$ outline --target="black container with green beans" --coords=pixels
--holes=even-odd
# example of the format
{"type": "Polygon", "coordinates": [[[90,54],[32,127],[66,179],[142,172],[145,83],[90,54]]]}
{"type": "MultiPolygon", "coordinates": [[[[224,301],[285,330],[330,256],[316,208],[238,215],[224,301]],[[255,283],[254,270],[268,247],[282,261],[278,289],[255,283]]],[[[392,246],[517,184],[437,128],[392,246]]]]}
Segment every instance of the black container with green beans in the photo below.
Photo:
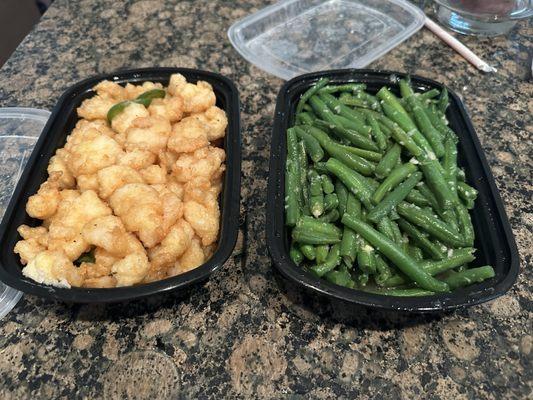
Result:
{"type": "Polygon", "coordinates": [[[504,294],[515,282],[518,272],[518,253],[496,186],[470,121],[459,98],[441,84],[427,79],[398,73],[363,70],[340,70],[308,74],[293,79],[284,85],[278,97],[272,142],[267,209],[267,237],[269,250],[276,266],[283,275],[313,291],[353,303],[387,309],[422,312],[444,310],[483,302],[504,294]]]}

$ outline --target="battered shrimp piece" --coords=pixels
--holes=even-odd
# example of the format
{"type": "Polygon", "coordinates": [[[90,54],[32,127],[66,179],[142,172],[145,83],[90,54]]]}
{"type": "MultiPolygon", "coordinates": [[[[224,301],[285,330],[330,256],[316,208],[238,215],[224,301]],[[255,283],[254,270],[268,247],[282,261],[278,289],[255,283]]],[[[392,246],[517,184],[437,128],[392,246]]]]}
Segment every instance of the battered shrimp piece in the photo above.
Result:
{"type": "Polygon", "coordinates": [[[180,220],[172,227],[167,235],[160,244],[149,251],[149,256],[151,263],[150,271],[147,277],[148,281],[155,277],[160,277],[160,272],[164,272],[169,267],[173,265],[176,261],[190,246],[194,235],[194,231],[190,225],[184,220],[180,220]]]}
{"type": "Polygon", "coordinates": [[[126,150],[133,150],[137,149],[150,151],[155,154],[164,149],[165,149],[169,137],[171,132],[171,126],[168,120],[157,116],[149,117],[136,118],[131,125],[126,131],[126,139],[125,146],[126,150]]]}
{"type": "Polygon", "coordinates": [[[112,119],[111,126],[114,130],[120,134],[125,134],[128,128],[132,126],[135,119],[143,117],[148,117],[149,113],[147,109],[142,105],[137,103],[131,103],[126,106],[122,112],[117,115],[112,119]]]}
{"type": "Polygon", "coordinates": [[[83,282],[83,276],[79,270],[74,265],[62,251],[47,251],[41,252],[25,266],[22,271],[23,275],[28,277],[39,283],[60,287],[70,288],[72,286],[81,286],[83,282]]]}
{"type": "Polygon", "coordinates": [[[194,238],[191,243],[189,247],[185,252],[178,260],[173,267],[168,270],[168,276],[173,276],[184,273],[193,269],[199,266],[204,263],[205,259],[204,253],[200,245],[200,241],[196,238],[194,238]]]}
{"type": "Polygon", "coordinates": [[[191,117],[197,118],[198,120],[202,122],[208,127],[207,132],[207,140],[212,141],[221,138],[225,136],[226,128],[228,124],[226,113],[221,109],[215,106],[213,106],[208,108],[205,112],[191,115],[191,117]]]}
{"type": "Polygon", "coordinates": [[[181,120],[183,117],[184,112],[183,110],[184,106],[182,98],[178,96],[168,96],[162,99],[153,99],[148,109],[151,116],[158,116],[167,119],[170,123],[174,123],[181,120]]]}
{"type": "Polygon", "coordinates": [[[219,229],[219,222],[220,214],[217,202],[212,202],[209,204],[202,204],[196,201],[184,201],[184,218],[193,228],[195,232],[202,240],[202,245],[206,246],[212,244],[217,240],[219,229]]]}
{"type": "Polygon", "coordinates": [[[115,263],[112,267],[112,273],[117,282],[116,287],[124,286],[129,286],[141,282],[149,271],[150,265],[147,257],[145,253],[135,253],[127,256],[115,263]]]}
{"type": "Polygon", "coordinates": [[[165,169],[167,173],[171,171],[178,157],[178,155],[172,151],[167,151],[163,150],[165,151],[160,151],[158,154],[158,165],[165,169]]]}
{"type": "Polygon", "coordinates": [[[211,85],[209,83],[202,81],[198,81],[197,84],[188,83],[183,75],[179,74],[173,74],[170,79],[168,91],[171,95],[180,97],[183,99],[184,107],[184,111],[188,113],[199,113],[216,104],[216,98],[211,85]]]}
{"type": "Polygon", "coordinates": [[[113,194],[114,191],[128,183],[143,183],[144,181],[140,173],[131,167],[120,165],[114,165],[102,169],[97,173],[97,177],[99,188],[99,194],[101,198],[106,199],[113,194]]]}
{"type": "Polygon", "coordinates": [[[80,175],[76,178],[78,189],[82,192],[87,190],[91,190],[98,191],[99,185],[98,181],[97,176],[96,174],[87,174],[83,175],[80,175]]]}
{"type": "Polygon", "coordinates": [[[93,174],[101,169],[114,164],[125,155],[119,144],[112,138],[99,134],[93,138],[82,142],[78,144],[74,144],[65,155],[65,160],[69,169],[76,177],[80,175],[93,174]]]}
{"type": "Polygon", "coordinates": [[[187,152],[191,152],[209,145],[208,135],[209,137],[209,126],[199,119],[195,117],[186,117],[172,127],[172,133],[168,141],[168,148],[178,153],[187,152]]]}
{"type": "Polygon", "coordinates": [[[129,83],[124,88],[126,95],[127,99],[132,100],[136,98],[140,95],[150,90],[157,89],[161,89],[164,87],[159,83],[155,83],[147,81],[141,84],[143,85],[133,85],[129,83]]]}
{"type": "Polygon", "coordinates": [[[72,261],[76,260],[82,253],[88,250],[90,246],[84,239],[81,232],[84,225],[92,219],[111,214],[111,209],[103,202],[98,197],[94,191],[89,190],[84,192],[76,198],[62,201],[54,217],[50,220],[49,231],[49,250],[63,250],[67,257],[72,261]]]}
{"type": "Polygon", "coordinates": [[[158,165],[151,165],[146,168],[139,171],[140,175],[145,182],[151,185],[158,184],[165,184],[167,180],[167,175],[166,170],[158,165]]]}
{"type": "Polygon", "coordinates": [[[55,214],[61,199],[59,189],[58,191],[59,184],[58,177],[56,176],[44,182],[40,187],[36,195],[30,196],[26,205],[26,210],[29,215],[34,218],[43,219],[49,218],[55,214]]]}
{"type": "Polygon", "coordinates": [[[126,100],[127,93],[124,87],[115,82],[106,80],[99,83],[92,89],[100,96],[113,98],[117,103],[121,101],[126,100]]]}
{"type": "Polygon", "coordinates": [[[117,281],[114,276],[105,275],[104,276],[93,278],[85,278],[83,283],[83,287],[92,288],[113,288],[117,286],[117,281]]]}
{"type": "Polygon", "coordinates": [[[164,231],[162,227],[163,219],[163,207],[157,191],[148,185],[139,183],[131,183],[123,186],[115,191],[108,200],[115,214],[121,218],[128,231],[136,233],[146,248],[151,248],[161,241],[164,236],[164,231]]]}
{"type": "Polygon", "coordinates": [[[69,189],[74,188],[76,182],[72,174],[68,168],[62,156],[65,150],[61,151],[58,150],[54,156],[50,160],[47,170],[49,176],[57,176],[58,186],[59,189],[69,189]]]}
{"type": "Polygon", "coordinates": [[[77,112],[79,116],[88,120],[95,120],[100,119],[104,120],[107,118],[107,114],[109,110],[116,102],[113,98],[96,94],[94,97],[92,97],[83,101],[80,107],[77,108],[77,112]]]}
{"type": "Polygon", "coordinates": [[[150,151],[146,150],[135,149],[135,150],[126,152],[123,157],[118,160],[118,165],[127,166],[137,170],[143,169],[148,167],[154,163],[156,159],[156,155],[150,151]]]}
{"type": "Polygon", "coordinates": [[[90,121],[82,119],[77,122],[77,123],[74,129],[71,134],[67,138],[67,142],[73,142],[73,144],[78,143],[84,140],[85,135],[89,134],[89,137],[93,137],[96,133],[111,137],[113,138],[116,134],[109,126],[106,120],[96,120],[90,121]]]}
{"type": "Polygon", "coordinates": [[[197,177],[202,177],[208,179],[216,179],[223,173],[225,166],[222,164],[225,158],[225,153],[223,149],[211,146],[208,146],[197,150],[193,153],[186,153],[179,156],[173,168],[173,174],[179,182],[186,182],[197,177]]]}
{"type": "Polygon", "coordinates": [[[26,240],[21,240],[17,242],[14,248],[14,253],[18,254],[20,258],[22,264],[25,265],[36,257],[40,253],[46,250],[46,247],[41,245],[34,239],[28,239],[26,240]]]}
{"type": "Polygon", "coordinates": [[[142,244],[132,234],[127,232],[121,219],[112,215],[92,219],[86,223],[82,230],[82,236],[87,243],[97,246],[101,248],[114,257],[123,257],[131,253],[144,251],[142,244]]]}

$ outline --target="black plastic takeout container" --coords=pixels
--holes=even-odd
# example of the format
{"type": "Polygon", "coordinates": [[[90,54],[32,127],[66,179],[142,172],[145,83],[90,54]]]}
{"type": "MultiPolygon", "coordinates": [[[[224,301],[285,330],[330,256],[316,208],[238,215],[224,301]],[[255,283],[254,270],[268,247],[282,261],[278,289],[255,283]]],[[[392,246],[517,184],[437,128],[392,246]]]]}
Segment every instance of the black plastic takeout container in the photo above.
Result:
{"type": "MultiPolygon", "coordinates": [[[[465,168],[467,182],[479,191],[472,217],[476,237],[475,246],[478,250],[472,266],[493,265],[496,277],[482,283],[459,289],[447,294],[410,298],[385,296],[342,287],[316,277],[294,264],[289,257],[289,235],[284,223],[284,206],[286,146],[286,130],[293,123],[296,105],[301,95],[320,78],[327,77],[334,83],[360,82],[367,84],[367,90],[374,93],[386,84],[399,96],[397,80],[407,76],[398,72],[363,70],[333,70],[299,76],[287,82],[280,91],[277,100],[271,149],[267,211],[267,242],[270,253],[276,267],[285,277],[316,293],[355,304],[383,309],[419,312],[441,311],[481,303],[495,298],[505,293],[515,282],[519,269],[518,251],[497,188],[475,132],[464,106],[456,94],[449,90],[450,104],[446,114],[451,127],[460,137],[458,163],[465,168]]],[[[436,88],[440,90],[445,86],[432,80],[411,75],[411,81],[416,91],[436,88]]]]}
{"type": "Polygon", "coordinates": [[[240,147],[240,116],[238,91],[232,81],[216,73],[184,68],[149,68],[115,72],[95,76],[75,84],[62,95],[54,109],[39,139],[15,190],[0,227],[0,280],[12,287],[26,293],[69,302],[81,302],[85,303],[126,301],[175,290],[183,290],[195,283],[204,280],[227,260],[233,249],[237,238],[239,209],[241,152],[240,147]],[[103,80],[111,80],[122,84],[148,81],[159,82],[166,86],[172,73],[181,73],[189,82],[206,81],[212,85],[217,99],[217,106],[225,110],[228,118],[228,125],[224,142],[224,148],[226,152],[226,168],[223,188],[220,199],[221,211],[220,234],[216,251],[206,263],[193,270],[177,276],[150,283],[127,287],[99,289],[79,288],[58,288],[37,283],[21,274],[22,266],[18,256],[13,251],[15,244],[20,238],[16,229],[20,224],[36,225],[41,222],[28,216],[25,209],[28,197],[36,193],[40,185],[47,177],[47,166],[56,149],[63,146],[67,137],[78,120],[76,109],[83,101],[95,93],[90,89],[103,80]]]}

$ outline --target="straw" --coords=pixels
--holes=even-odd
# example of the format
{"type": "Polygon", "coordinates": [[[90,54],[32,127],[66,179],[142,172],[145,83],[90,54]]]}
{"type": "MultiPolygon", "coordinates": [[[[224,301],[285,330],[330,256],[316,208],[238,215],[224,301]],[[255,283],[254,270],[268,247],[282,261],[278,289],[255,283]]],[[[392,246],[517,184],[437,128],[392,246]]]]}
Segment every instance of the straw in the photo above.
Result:
{"type": "Polygon", "coordinates": [[[457,39],[438,25],[432,20],[426,16],[425,22],[425,26],[430,30],[437,36],[478,69],[484,72],[497,72],[496,68],[492,67],[480,58],[475,54],[468,48],[457,39]]]}

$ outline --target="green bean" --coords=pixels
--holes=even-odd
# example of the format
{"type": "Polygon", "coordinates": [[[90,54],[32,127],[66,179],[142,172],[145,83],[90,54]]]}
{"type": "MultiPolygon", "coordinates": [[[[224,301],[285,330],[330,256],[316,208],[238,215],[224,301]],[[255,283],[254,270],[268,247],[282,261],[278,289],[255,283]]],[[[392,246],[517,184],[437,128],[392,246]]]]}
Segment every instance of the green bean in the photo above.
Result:
{"type": "Polygon", "coordinates": [[[386,296],[405,297],[418,297],[434,295],[435,292],[418,288],[407,288],[405,289],[393,289],[371,290],[365,289],[367,292],[386,296]]]}
{"type": "Polygon", "coordinates": [[[443,259],[445,255],[441,248],[432,241],[428,239],[427,235],[419,230],[415,226],[411,224],[405,219],[399,219],[398,223],[401,229],[408,235],[412,242],[422,249],[429,256],[434,259],[439,260],[443,259]]]}
{"type": "Polygon", "coordinates": [[[390,173],[397,163],[400,158],[401,152],[401,148],[399,144],[395,143],[391,147],[385,154],[382,158],[378,164],[375,169],[375,175],[379,178],[383,178],[390,174],[390,173]]]}
{"type": "Polygon", "coordinates": [[[425,107],[426,114],[429,118],[432,124],[436,129],[440,131],[443,136],[449,136],[447,135],[455,136],[455,133],[447,126],[445,122],[445,118],[438,115],[437,110],[433,107],[425,107]]]}
{"type": "Polygon", "coordinates": [[[340,217],[340,214],[338,210],[337,209],[333,209],[324,214],[316,219],[319,221],[326,222],[333,222],[337,221],[340,217]]]}
{"type": "Polygon", "coordinates": [[[425,207],[430,205],[430,202],[416,189],[414,189],[407,195],[406,200],[411,203],[412,203],[421,207],[425,207]]]}
{"type": "Polygon", "coordinates": [[[338,159],[351,168],[364,175],[370,175],[374,169],[374,165],[365,159],[349,152],[343,149],[339,144],[334,142],[326,133],[315,127],[306,127],[309,133],[314,136],[329,155],[338,159]]]}
{"type": "Polygon", "coordinates": [[[348,193],[347,203],[346,208],[346,212],[354,216],[359,218],[361,216],[362,210],[361,203],[356,197],[353,193],[348,193]]]}
{"type": "Polygon", "coordinates": [[[299,165],[299,169],[300,185],[302,197],[302,210],[304,214],[309,214],[309,190],[307,182],[308,161],[304,143],[301,140],[298,144],[298,152],[297,156],[299,165]]]}
{"type": "Polygon", "coordinates": [[[452,207],[451,209],[443,210],[441,214],[440,215],[442,219],[453,231],[458,233],[459,229],[457,221],[456,213],[452,207]]]}
{"type": "Polygon", "coordinates": [[[346,266],[341,266],[336,270],[332,270],[325,274],[325,278],[330,282],[340,286],[351,288],[355,288],[355,283],[352,278],[346,266]]]}
{"type": "Polygon", "coordinates": [[[347,106],[343,104],[337,99],[333,96],[324,93],[320,95],[321,100],[336,114],[349,120],[352,122],[352,125],[356,131],[362,134],[366,135],[370,134],[371,128],[363,123],[365,122],[364,118],[361,114],[347,106]]]}
{"type": "Polygon", "coordinates": [[[307,112],[313,115],[314,115],[314,113],[312,107],[310,105],[306,103],[303,107],[303,111],[301,112],[307,112]]]}
{"type": "Polygon", "coordinates": [[[413,139],[396,123],[388,118],[384,116],[380,116],[379,119],[386,126],[390,129],[391,135],[397,143],[406,148],[412,155],[416,157],[422,155],[423,151],[413,139]]]}
{"type": "Polygon", "coordinates": [[[438,96],[439,96],[440,92],[438,89],[433,88],[433,89],[427,91],[423,93],[419,94],[419,97],[420,101],[424,102],[428,100],[432,99],[438,96]]]}
{"type": "Polygon", "coordinates": [[[316,119],[311,113],[307,112],[302,112],[296,115],[296,120],[298,124],[307,125],[313,125],[314,120],[316,119]]]}
{"type": "Polygon", "coordinates": [[[320,174],[330,174],[329,170],[326,167],[326,163],[324,162],[317,162],[313,164],[313,168],[320,174]]]}
{"type": "Polygon", "coordinates": [[[465,245],[472,246],[474,242],[475,236],[473,227],[470,216],[467,209],[461,204],[457,204],[455,208],[460,230],[461,233],[464,239],[465,245]]]}
{"type": "Polygon", "coordinates": [[[390,240],[395,241],[395,236],[393,231],[392,222],[389,218],[383,218],[377,222],[377,230],[384,235],[390,239],[390,240]]]}
{"type": "Polygon", "coordinates": [[[339,101],[343,104],[350,106],[366,108],[370,108],[370,106],[367,102],[362,99],[353,96],[347,93],[343,93],[339,98],[339,101]]]}
{"type": "Polygon", "coordinates": [[[299,199],[301,198],[300,185],[300,180],[298,158],[298,146],[295,132],[291,127],[287,131],[287,149],[288,149],[286,165],[285,188],[285,203],[286,217],[285,221],[287,226],[294,226],[300,215],[300,208],[299,199]]]}
{"type": "Polygon", "coordinates": [[[380,255],[376,255],[376,270],[377,274],[374,277],[374,279],[378,285],[381,285],[389,279],[393,274],[393,272],[389,266],[383,259],[380,255]]]}
{"type": "Polygon", "coordinates": [[[440,212],[440,207],[438,202],[435,196],[429,187],[424,183],[417,185],[417,188],[421,195],[428,201],[430,205],[436,212],[440,212]]]}
{"type": "Polygon", "coordinates": [[[374,250],[365,240],[361,239],[358,247],[357,256],[357,264],[362,271],[370,275],[376,273],[377,266],[376,263],[376,256],[374,250]]]}
{"type": "Polygon", "coordinates": [[[427,115],[415,96],[411,96],[406,99],[410,107],[413,116],[420,130],[430,144],[431,148],[435,154],[438,158],[442,157],[445,153],[445,149],[441,139],[441,133],[437,129],[433,127],[427,115]]]}
{"type": "MultiPolygon", "coordinates": [[[[390,105],[390,106],[399,112],[404,114],[408,116],[406,111],[402,105],[401,104],[399,100],[388,88],[384,86],[377,92],[377,96],[381,101],[382,99],[382,107],[384,103],[386,103],[390,105]]],[[[408,130],[412,129],[415,125],[413,123],[413,127],[406,129],[408,130]]]]}
{"type": "Polygon", "coordinates": [[[329,245],[319,245],[317,246],[316,247],[316,260],[317,264],[321,264],[325,262],[328,254],[329,252],[329,245]]]}
{"type": "Polygon", "coordinates": [[[361,98],[363,100],[370,106],[370,108],[376,111],[381,112],[381,106],[378,99],[374,96],[366,92],[362,91],[357,93],[361,98]]]}
{"type": "Polygon", "coordinates": [[[321,245],[328,244],[332,244],[339,243],[341,239],[341,235],[330,235],[332,234],[319,233],[308,231],[301,227],[295,226],[292,231],[292,239],[296,242],[303,244],[321,245]]]}
{"type": "Polygon", "coordinates": [[[331,248],[326,259],[323,263],[315,265],[316,266],[311,267],[311,271],[312,271],[319,277],[321,277],[339,265],[341,261],[340,254],[340,244],[334,244],[331,248]]]}
{"type": "Polygon", "coordinates": [[[382,151],[386,150],[387,144],[386,137],[382,131],[377,120],[375,119],[373,115],[367,113],[366,117],[369,124],[371,128],[371,132],[377,144],[378,148],[382,151]]]}
{"type": "Polygon", "coordinates": [[[309,203],[311,214],[316,217],[319,217],[324,211],[324,198],[322,188],[322,182],[319,175],[316,170],[310,168],[308,172],[309,190],[309,203]]]}
{"type": "Polygon", "coordinates": [[[368,135],[361,134],[354,130],[345,128],[336,117],[333,122],[328,122],[321,120],[315,120],[314,125],[317,128],[324,130],[332,130],[339,137],[346,140],[357,147],[366,150],[373,151],[377,151],[379,150],[376,144],[372,141],[368,135]]]}
{"type": "Polygon", "coordinates": [[[293,245],[292,244],[289,253],[289,255],[291,259],[296,265],[300,265],[303,260],[303,255],[300,250],[293,245]]]}
{"type": "MultiPolygon", "coordinates": [[[[474,248],[461,248],[452,250],[451,254],[447,256],[447,258],[440,261],[425,261],[420,264],[426,272],[433,276],[452,269],[474,260],[475,258],[472,253],[474,252],[474,248]]],[[[382,286],[390,287],[399,286],[408,283],[408,278],[398,275],[394,275],[386,281],[382,286]]]]}
{"type": "Polygon", "coordinates": [[[362,91],[366,89],[366,84],[360,83],[347,83],[349,84],[333,85],[329,85],[325,86],[319,90],[319,93],[327,93],[332,94],[330,93],[345,92],[355,92],[362,91]]]}
{"type": "Polygon", "coordinates": [[[357,236],[355,232],[349,228],[345,226],[343,232],[342,240],[340,244],[340,254],[343,260],[346,264],[351,266],[355,262],[357,255],[357,236]]]}
{"type": "Polygon", "coordinates": [[[424,210],[417,206],[404,202],[397,205],[397,212],[408,221],[420,227],[431,235],[451,246],[461,246],[465,244],[465,239],[449,228],[448,225],[443,222],[431,213],[424,210]]]}
{"type": "Polygon", "coordinates": [[[457,200],[456,196],[454,196],[447,183],[444,176],[441,172],[442,167],[437,160],[427,160],[420,163],[420,167],[424,175],[427,184],[434,194],[440,207],[444,209],[450,208],[457,200]]]}
{"type": "Polygon", "coordinates": [[[422,178],[422,173],[418,172],[415,172],[403,182],[398,185],[394,190],[389,193],[368,213],[367,218],[372,222],[376,223],[387,216],[394,207],[402,201],[403,201],[408,194],[422,178]]]}
{"type": "Polygon", "coordinates": [[[299,249],[304,256],[306,258],[310,260],[315,260],[316,256],[316,251],[314,246],[307,244],[303,245],[301,245],[299,249]]]}
{"type": "Polygon", "coordinates": [[[296,113],[300,113],[303,109],[304,106],[309,99],[330,81],[329,80],[328,78],[321,78],[309,89],[303,94],[298,104],[296,109],[296,113]]]}
{"type": "Polygon", "coordinates": [[[305,130],[298,126],[295,126],[294,129],[298,137],[303,141],[306,148],[307,153],[313,162],[318,162],[323,159],[325,154],[320,144],[314,136],[310,134],[305,130]]]}
{"type": "Polygon", "coordinates": [[[440,95],[437,105],[438,110],[444,115],[449,104],[449,99],[448,92],[446,87],[445,86],[440,95]]]}
{"type": "Polygon", "coordinates": [[[457,171],[457,180],[464,183],[466,179],[466,175],[463,169],[462,168],[458,168],[457,171]]]}
{"type": "Polygon", "coordinates": [[[371,209],[372,205],[371,200],[372,192],[363,176],[351,169],[340,161],[334,158],[330,158],[326,163],[326,166],[330,172],[337,176],[337,177],[367,208],[371,209]]]}
{"type": "Polygon", "coordinates": [[[356,279],[359,287],[365,287],[367,284],[369,280],[369,275],[366,273],[360,270],[359,271],[356,276],[356,279]]]}
{"type": "Polygon", "coordinates": [[[455,137],[447,136],[444,142],[445,153],[442,162],[444,173],[445,180],[454,196],[457,197],[457,147],[455,137]]]}
{"type": "Polygon", "coordinates": [[[404,273],[421,287],[425,289],[437,292],[445,292],[449,289],[447,284],[436,279],[423,270],[419,264],[405,253],[399,246],[377,231],[367,224],[347,214],[342,218],[342,223],[357,232],[375,248],[386,257],[404,273]]]}
{"type": "Polygon", "coordinates": [[[346,187],[345,187],[343,183],[337,180],[334,185],[335,187],[335,192],[337,195],[339,202],[339,204],[338,209],[341,217],[343,216],[346,211],[346,208],[348,196],[348,191],[346,187]]]}
{"type": "Polygon", "coordinates": [[[377,205],[389,191],[396,186],[410,175],[417,171],[417,166],[410,162],[400,165],[400,167],[395,168],[380,185],[375,191],[372,196],[372,201],[377,205]]]}
{"type": "Polygon", "coordinates": [[[458,182],[457,184],[457,188],[459,196],[464,200],[473,200],[477,199],[478,191],[464,182],[458,182]]]}
{"type": "Polygon", "coordinates": [[[470,285],[474,283],[479,283],[483,281],[494,277],[495,275],[494,269],[490,266],[482,266],[482,267],[467,269],[460,272],[456,272],[452,273],[443,279],[449,286],[453,290],[457,288],[466,286],[470,285]]]}
{"type": "Polygon", "coordinates": [[[410,256],[418,262],[423,261],[423,254],[422,250],[418,247],[414,245],[408,245],[408,251],[407,251],[410,256]]]}
{"type": "Polygon", "coordinates": [[[351,153],[366,159],[370,161],[378,162],[381,160],[382,156],[380,153],[373,151],[361,149],[359,148],[346,145],[338,145],[340,146],[345,150],[351,153]]]}
{"type": "Polygon", "coordinates": [[[326,194],[330,194],[334,192],[334,187],[333,183],[331,179],[328,175],[324,174],[322,176],[321,174],[322,186],[323,192],[326,194]]]}
{"type": "Polygon", "coordinates": [[[406,98],[412,95],[414,95],[414,93],[413,89],[412,89],[409,81],[405,79],[401,79],[399,82],[399,84],[401,95],[404,98],[406,98]]]}
{"type": "Polygon", "coordinates": [[[326,211],[330,211],[337,208],[339,204],[338,196],[334,193],[330,193],[325,195],[324,200],[324,210],[326,211]]]}

